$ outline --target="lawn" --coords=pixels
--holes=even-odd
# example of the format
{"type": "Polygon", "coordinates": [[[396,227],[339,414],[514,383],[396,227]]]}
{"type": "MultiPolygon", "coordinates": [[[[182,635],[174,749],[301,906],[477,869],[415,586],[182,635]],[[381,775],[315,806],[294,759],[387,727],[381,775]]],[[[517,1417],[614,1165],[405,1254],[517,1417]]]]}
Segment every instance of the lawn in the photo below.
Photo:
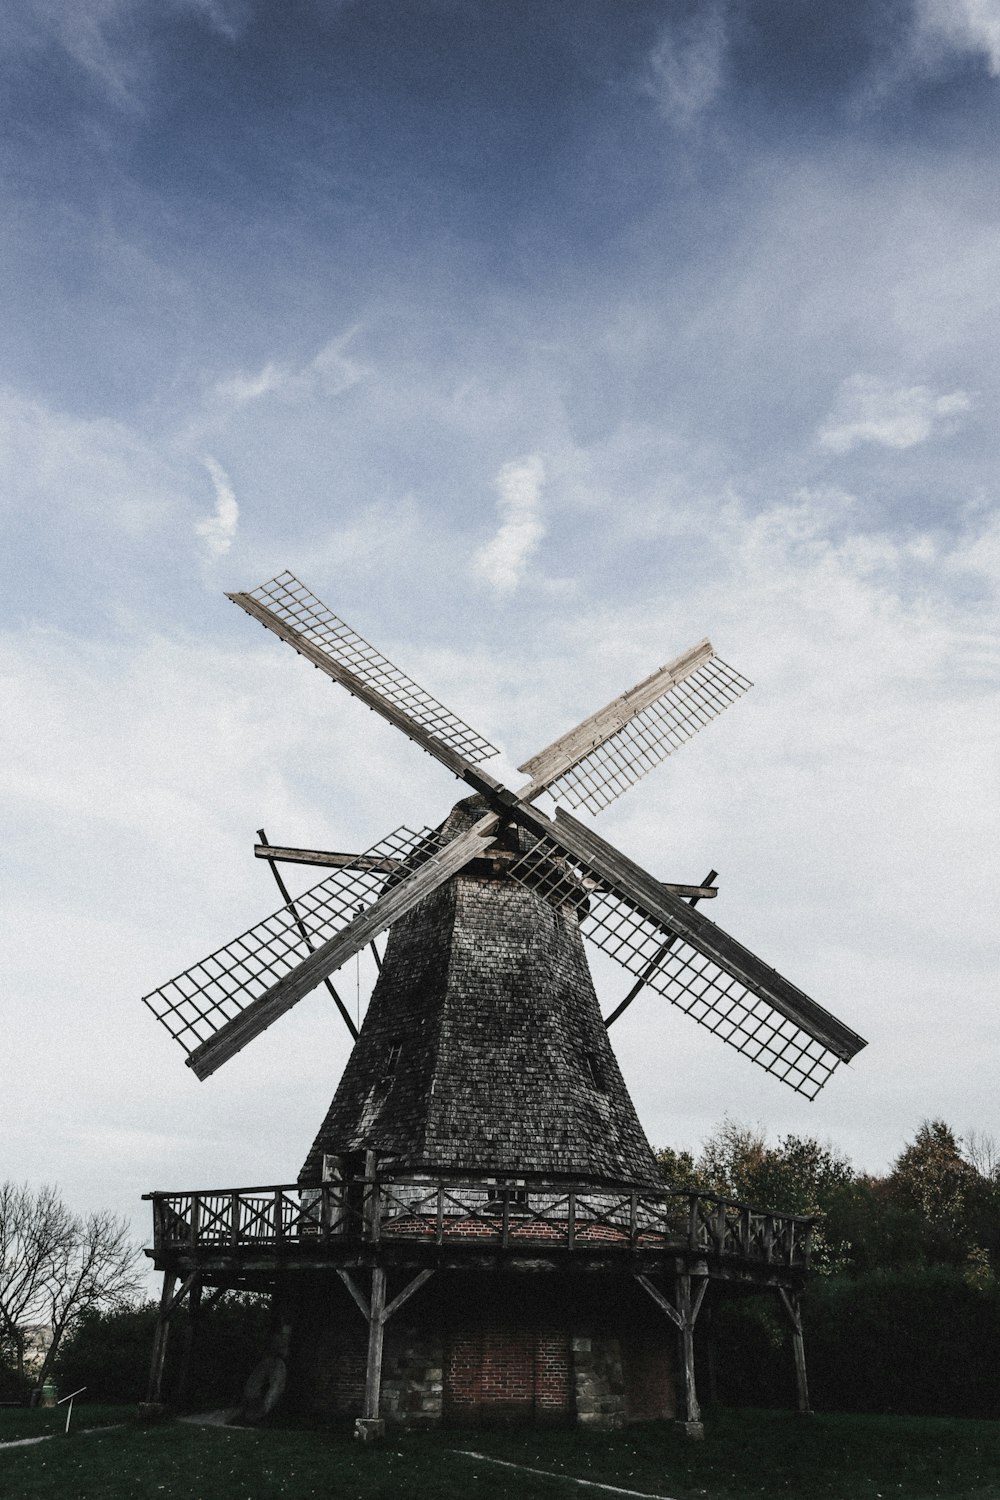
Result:
{"type": "MultiPolygon", "coordinates": [[[[360,1449],[347,1434],[279,1429],[252,1432],[169,1423],[86,1434],[82,1429],[122,1419],[120,1409],[79,1406],[77,1434],[30,1447],[0,1451],[0,1497],[9,1500],[234,1500],[324,1497],[345,1500],[556,1500],[600,1500],[603,1491],[570,1484],[570,1476],[678,1500],[747,1500],[778,1495],[814,1500],[992,1500],[1000,1495],[1000,1424],[974,1421],[821,1415],[810,1418],[771,1412],[722,1412],[706,1424],[706,1441],[698,1445],[666,1423],[609,1435],[566,1432],[454,1430],[401,1436],[376,1449],[360,1449]],[[548,1472],[542,1476],[462,1456],[459,1448],[548,1472]]],[[[51,1413],[0,1413],[0,1440],[51,1428],[51,1413]]]]}

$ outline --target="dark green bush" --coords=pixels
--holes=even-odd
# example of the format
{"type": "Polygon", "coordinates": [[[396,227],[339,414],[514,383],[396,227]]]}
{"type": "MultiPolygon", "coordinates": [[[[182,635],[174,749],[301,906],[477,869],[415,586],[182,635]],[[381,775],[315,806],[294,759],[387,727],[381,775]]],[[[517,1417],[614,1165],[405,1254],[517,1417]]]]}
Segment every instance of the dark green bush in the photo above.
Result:
{"type": "MultiPolygon", "coordinates": [[[[803,1295],[802,1308],[811,1399],[817,1410],[1000,1418],[1000,1387],[996,1375],[1000,1338],[1000,1289],[993,1280],[977,1285],[958,1267],[936,1266],[871,1272],[858,1277],[817,1277],[803,1295]]],[[[794,1403],[793,1363],[788,1330],[775,1295],[722,1305],[714,1314],[715,1364],[719,1399],[727,1405],[790,1406],[794,1403]]]]}
{"type": "MultiPolygon", "coordinates": [[[[150,1302],[139,1307],[113,1313],[95,1313],[87,1316],[59,1353],[54,1374],[62,1391],[87,1386],[87,1399],[115,1404],[144,1400],[157,1315],[157,1304],[150,1302]]],[[[267,1302],[259,1297],[229,1292],[202,1314],[190,1367],[185,1403],[189,1407],[236,1405],[249,1372],[265,1352],[269,1319],[267,1302]]],[[[186,1303],[172,1319],[163,1392],[169,1399],[177,1388],[189,1327],[186,1303]]]]}

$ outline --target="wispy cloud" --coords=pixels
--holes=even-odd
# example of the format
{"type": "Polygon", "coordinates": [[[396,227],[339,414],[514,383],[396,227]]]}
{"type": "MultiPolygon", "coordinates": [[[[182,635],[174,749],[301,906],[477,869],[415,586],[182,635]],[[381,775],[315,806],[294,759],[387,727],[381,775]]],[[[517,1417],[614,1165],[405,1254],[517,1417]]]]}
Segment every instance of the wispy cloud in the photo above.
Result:
{"type": "MultiPolygon", "coordinates": [[[[150,53],[146,39],[133,21],[131,0],[43,0],[24,0],[12,19],[4,39],[9,47],[32,50],[54,42],[82,72],[94,87],[119,108],[133,114],[142,114],[146,109],[150,72],[150,53]]],[[[182,19],[188,13],[211,30],[233,41],[245,24],[246,0],[164,0],[161,11],[172,11],[182,19]]]]}
{"type": "Polygon", "coordinates": [[[365,374],[364,367],[348,354],[348,346],[360,330],[355,326],[328,341],[312,359],[301,365],[269,361],[256,371],[238,371],[216,382],[213,391],[215,398],[226,408],[239,408],[270,395],[291,402],[318,396],[337,396],[359,383],[365,374]]]}
{"type": "Polygon", "coordinates": [[[539,456],[533,455],[503,465],[495,481],[499,494],[497,510],[501,524],[495,536],[475,554],[474,569],[499,594],[511,593],[521,581],[529,561],[546,531],[540,513],[544,466],[539,456]]]}
{"type": "Polygon", "coordinates": [[[842,382],[834,409],[820,428],[818,436],[822,447],[834,453],[847,453],[863,443],[871,443],[892,449],[908,449],[936,436],[948,435],[957,429],[961,417],[971,409],[972,397],[962,390],[939,394],[926,386],[893,387],[877,377],[858,373],[842,382]]]}
{"type": "Polygon", "coordinates": [[[722,86],[727,34],[722,7],[716,3],[698,9],[683,21],[670,23],[664,29],[649,58],[649,89],[664,115],[679,128],[689,128],[718,95],[722,86]]]}
{"type": "Polygon", "coordinates": [[[982,56],[991,75],[1000,78],[1000,0],[917,0],[915,11],[916,38],[923,53],[939,53],[949,50],[982,56]]]}
{"type": "Polygon", "coordinates": [[[220,557],[229,551],[236,534],[239,518],[239,507],[228,476],[218,462],[211,457],[207,457],[204,464],[211,478],[215,495],[215,507],[212,514],[195,523],[194,532],[203,541],[210,556],[220,557]]]}

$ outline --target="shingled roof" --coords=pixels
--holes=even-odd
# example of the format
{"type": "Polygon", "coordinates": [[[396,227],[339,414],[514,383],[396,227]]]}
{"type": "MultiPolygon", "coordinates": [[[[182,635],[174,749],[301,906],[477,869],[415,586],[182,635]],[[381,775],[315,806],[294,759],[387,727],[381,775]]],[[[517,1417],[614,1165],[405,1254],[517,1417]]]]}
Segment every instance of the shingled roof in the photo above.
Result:
{"type": "MultiPolygon", "coordinates": [[[[483,860],[470,865],[392,927],[382,968],[362,1030],[327,1115],[299,1176],[304,1185],[319,1182],[323,1156],[374,1148],[405,1169],[454,1170],[513,1177],[533,1173],[638,1185],[658,1181],[656,1164],[609,1044],[584,952],[576,909],[571,904],[557,908],[505,875],[502,863],[483,860]]],[[[450,832],[466,827],[484,810],[478,798],[458,803],[446,825],[450,832]]],[[[508,829],[506,843],[525,837],[508,829]]]]}

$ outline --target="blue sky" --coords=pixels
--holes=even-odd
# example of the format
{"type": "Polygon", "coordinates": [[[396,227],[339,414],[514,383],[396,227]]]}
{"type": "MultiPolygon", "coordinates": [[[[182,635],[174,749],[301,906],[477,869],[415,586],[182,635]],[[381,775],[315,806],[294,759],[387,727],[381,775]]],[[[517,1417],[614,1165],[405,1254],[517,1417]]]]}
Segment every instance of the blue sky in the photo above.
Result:
{"type": "MultiPolygon", "coordinates": [[[[345,1043],[317,995],[207,1084],[197,1085],[137,997],[274,905],[268,874],[249,854],[256,827],[286,842],[365,847],[399,822],[437,822],[457,793],[441,771],[324,686],[222,598],[290,566],[337,611],[518,760],[703,634],[758,685],[745,702],[601,818],[601,830],[666,879],[723,871],[715,918],[872,1041],[809,1107],[648,998],[613,1033],[652,1139],[693,1147],[722,1113],[833,1138],[867,1166],[882,1168],[926,1114],[1000,1134],[995,1102],[996,679],[1000,57],[998,0],[721,3],[230,3],[226,0],[14,0],[4,25],[0,228],[4,742],[6,994],[16,1078],[1,1107],[11,1176],[59,1180],[71,1200],[129,1211],[151,1186],[292,1179],[343,1065],[345,1043]]],[[[622,982],[599,972],[609,1004],[622,982]]]]}

